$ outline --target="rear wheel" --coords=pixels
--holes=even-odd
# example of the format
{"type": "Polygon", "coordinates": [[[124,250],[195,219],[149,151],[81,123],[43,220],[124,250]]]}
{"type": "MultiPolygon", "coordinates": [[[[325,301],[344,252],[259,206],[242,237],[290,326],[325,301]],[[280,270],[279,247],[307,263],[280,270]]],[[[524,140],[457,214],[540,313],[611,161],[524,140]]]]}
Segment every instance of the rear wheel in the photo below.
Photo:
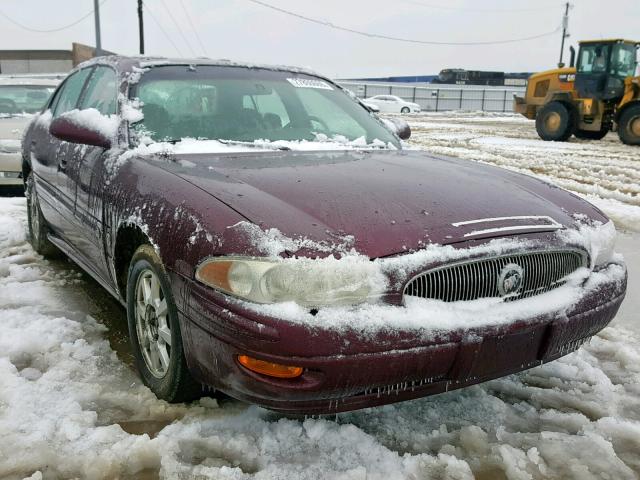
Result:
{"type": "Polygon", "coordinates": [[[408,107],[402,107],[401,112],[401,113],[405,114],[410,113],[410,108],[408,107]]]}
{"type": "Polygon", "coordinates": [[[185,359],[181,332],[175,304],[167,275],[160,259],[152,247],[148,245],[141,245],[134,254],[129,269],[127,288],[127,313],[130,337],[136,364],[144,383],[161,399],[171,402],[178,402],[191,400],[200,396],[201,386],[192,377],[188,369],[185,359]]]}
{"type": "Polygon", "coordinates": [[[575,115],[572,108],[559,101],[553,101],[541,107],[536,116],[536,129],[541,139],[548,141],[566,141],[575,132],[575,115]]]}
{"type": "Polygon", "coordinates": [[[606,128],[598,131],[576,130],[575,135],[578,138],[582,139],[595,140],[599,140],[605,137],[610,129],[606,128]]]}
{"type": "Polygon", "coordinates": [[[34,180],[33,174],[28,175],[25,185],[25,194],[27,202],[28,232],[28,239],[34,250],[38,253],[46,257],[57,257],[61,252],[47,239],[48,229],[46,221],[43,216],[40,207],[34,180]]]}
{"type": "Polygon", "coordinates": [[[640,103],[626,108],[619,119],[618,128],[618,134],[622,142],[629,145],[640,145],[640,103]]]}

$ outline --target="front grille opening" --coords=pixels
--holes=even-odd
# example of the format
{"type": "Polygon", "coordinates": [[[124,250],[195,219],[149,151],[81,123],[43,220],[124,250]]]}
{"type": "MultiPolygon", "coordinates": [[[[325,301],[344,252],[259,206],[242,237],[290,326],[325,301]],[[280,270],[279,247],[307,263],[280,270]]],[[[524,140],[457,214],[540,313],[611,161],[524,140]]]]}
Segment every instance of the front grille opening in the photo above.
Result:
{"type": "Polygon", "coordinates": [[[445,266],[428,271],[413,278],[404,288],[404,295],[439,300],[447,302],[466,301],[482,298],[502,297],[508,302],[544,293],[564,284],[564,278],[587,264],[587,255],[583,252],[575,250],[533,252],[475,260],[445,266]],[[514,263],[522,269],[522,284],[518,290],[508,295],[501,294],[499,286],[501,275],[506,266],[514,263]]]}

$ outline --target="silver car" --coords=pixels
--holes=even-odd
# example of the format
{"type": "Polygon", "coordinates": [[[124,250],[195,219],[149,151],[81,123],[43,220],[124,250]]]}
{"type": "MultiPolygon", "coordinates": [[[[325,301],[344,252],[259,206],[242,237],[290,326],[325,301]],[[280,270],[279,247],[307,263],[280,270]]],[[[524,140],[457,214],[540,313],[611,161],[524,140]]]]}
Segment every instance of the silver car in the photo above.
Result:
{"type": "Polygon", "coordinates": [[[23,131],[30,121],[34,114],[40,111],[60,81],[56,78],[17,76],[0,76],[0,189],[22,185],[21,170],[21,139],[23,131]]]}

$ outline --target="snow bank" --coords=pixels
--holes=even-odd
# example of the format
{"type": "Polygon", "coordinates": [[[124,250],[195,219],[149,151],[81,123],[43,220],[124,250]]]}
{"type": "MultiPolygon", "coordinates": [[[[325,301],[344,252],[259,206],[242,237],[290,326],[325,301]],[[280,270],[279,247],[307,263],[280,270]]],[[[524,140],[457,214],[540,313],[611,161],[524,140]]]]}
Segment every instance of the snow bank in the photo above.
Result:
{"type": "Polygon", "coordinates": [[[544,180],[576,193],[598,206],[615,221],[618,228],[633,231],[640,232],[640,174],[637,147],[623,145],[613,132],[600,141],[589,141],[574,139],[568,142],[544,142],[538,138],[533,122],[523,117],[508,113],[440,112],[411,116],[409,120],[413,133],[409,143],[415,148],[422,148],[434,153],[487,163],[536,176],[544,180]]]}
{"type": "Polygon", "coordinates": [[[24,199],[0,199],[0,469],[0,479],[42,478],[143,478],[288,479],[315,480],[322,478],[346,480],[519,479],[636,479],[640,471],[640,422],[638,396],[640,392],[640,333],[637,322],[632,330],[611,326],[574,354],[520,374],[446,394],[320,419],[291,419],[232,400],[220,401],[205,398],[190,405],[169,405],[156,399],[118,358],[106,340],[106,328],[95,317],[113,327],[125,321],[123,310],[107,310],[108,295],[69,263],[44,261],[25,242],[26,208],[24,199]]]}
{"type": "Polygon", "coordinates": [[[44,262],[25,242],[25,199],[1,199],[0,218],[0,327],[2,331],[0,338],[0,479],[24,478],[40,470],[45,478],[114,478],[123,474],[132,475],[148,468],[159,468],[160,459],[154,441],[147,437],[127,434],[116,422],[153,417],[170,421],[182,414],[184,408],[160,403],[117,358],[104,337],[105,328],[87,313],[87,293],[78,288],[84,282],[76,271],[44,262]]]}

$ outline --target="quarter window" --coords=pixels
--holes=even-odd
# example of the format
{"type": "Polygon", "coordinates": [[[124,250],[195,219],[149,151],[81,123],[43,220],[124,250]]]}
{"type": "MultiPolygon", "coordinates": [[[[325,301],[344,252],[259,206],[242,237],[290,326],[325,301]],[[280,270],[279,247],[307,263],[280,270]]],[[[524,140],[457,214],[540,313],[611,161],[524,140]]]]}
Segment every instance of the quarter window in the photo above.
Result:
{"type": "Polygon", "coordinates": [[[87,78],[91,70],[90,68],[86,68],[73,74],[65,81],[61,91],[57,96],[53,114],[54,118],[59,116],[64,113],[76,108],[80,94],[87,78]]]}

